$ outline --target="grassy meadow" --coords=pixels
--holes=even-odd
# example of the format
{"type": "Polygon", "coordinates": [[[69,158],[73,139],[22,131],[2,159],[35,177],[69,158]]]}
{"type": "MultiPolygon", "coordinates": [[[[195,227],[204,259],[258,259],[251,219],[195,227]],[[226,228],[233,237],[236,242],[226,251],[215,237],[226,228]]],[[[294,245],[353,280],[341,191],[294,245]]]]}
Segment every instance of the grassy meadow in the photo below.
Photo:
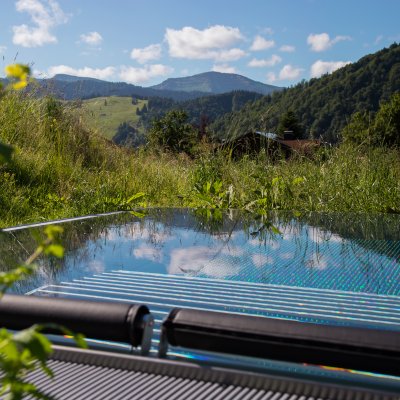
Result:
{"type": "Polygon", "coordinates": [[[137,100],[137,104],[132,104],[132,97],[109,96],[111,97],[99,97],[91,99],[83,100],[81,107],[77,110],[82,117],[84,122],[91,129],[110,139],[116,134],[118,126],[124,121],[136,126],[140,117],[135,113],[138,108],[141,110],[148,101],[146,100],[137,100]]]}
{"type": "Polygon", "coordinates": [[[400,212],[400,153],[396,150],[347,146],[322,150],[312,158],[294,157],[289,160],[270,160],[265,154],[234,160],[226,153],[213,153],[204,146],[193,159],[183,154],[174,154],[145,149],[138,151],[118,147],[87,126],[73,108],[50,99],[39,99],[19,93],[9,93],[0,100],[0,142],[12,144],[15,149],[12,163],[0,165],[0,226],[4,227],[19,224],[130,208],[137,206],[242,208],[251,211],[274,209],[329,211],[400,212]]]}

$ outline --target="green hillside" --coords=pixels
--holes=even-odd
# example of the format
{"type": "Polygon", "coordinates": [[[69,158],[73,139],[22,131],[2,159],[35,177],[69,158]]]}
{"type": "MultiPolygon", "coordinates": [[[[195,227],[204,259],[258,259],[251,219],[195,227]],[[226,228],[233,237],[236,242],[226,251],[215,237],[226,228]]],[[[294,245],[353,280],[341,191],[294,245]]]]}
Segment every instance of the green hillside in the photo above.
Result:
{"type": "Polygon", "coordinates": [[[136,113],[137,108],[142,109],[145,104],[147,104],[147,100],[137,100],[137,104],[132,104],[132,97],[122,97],[112,96],[110,97],[99,97],[87,100],[83,100],[79,109],[84,121],[88,126],[90,128],[98,132],[109,139],[111,139],[117,132],[118,126],[123,123],[126,122],[133,126],[137,127],[139,121],[139,117],[136,113]]]}
{"type": "Polygon", "coordinates": [[[218,135],[223,136],[233,137],[253,129],[257,130],[276,131],[281,116],[288,110],[292,110],[303,126],[306,137],[321,137],[330,142],[340,141],[340,133],[354,112],[362,111],[376,112],[381,102],[389,100],[391,94],[400,91],[400,45],[394,44],[378,52],[364,57],[358,61],[336,71],[332,74],[302,82],[288,89],[268,95],[257,101],[247,104],[241,111],[224,115],[214,123],[213,129],[218,135]]]}

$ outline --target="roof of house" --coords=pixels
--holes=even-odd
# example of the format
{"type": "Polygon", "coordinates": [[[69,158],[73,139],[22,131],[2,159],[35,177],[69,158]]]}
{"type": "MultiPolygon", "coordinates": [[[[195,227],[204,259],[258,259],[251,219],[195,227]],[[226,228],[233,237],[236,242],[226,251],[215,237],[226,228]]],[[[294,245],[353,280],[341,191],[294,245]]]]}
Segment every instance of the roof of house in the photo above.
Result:
{"type": "Polygon", "coordinates": [[[276,142],[289,148],[296,151],[305,151],[313,149],[320,146],[321,145],[321,141],[317,139],[299,139],[289,140],[277,139],[276,142]]]}

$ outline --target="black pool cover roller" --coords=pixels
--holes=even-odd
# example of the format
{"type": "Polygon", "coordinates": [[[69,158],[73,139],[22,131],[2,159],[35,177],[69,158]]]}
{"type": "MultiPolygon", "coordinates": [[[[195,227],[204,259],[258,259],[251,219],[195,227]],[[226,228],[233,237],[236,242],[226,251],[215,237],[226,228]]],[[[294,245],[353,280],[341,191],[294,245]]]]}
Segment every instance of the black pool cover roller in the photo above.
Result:
{"type": "MultiPolygon", "coordinates": [[[[16,330],[24,329],[34,324],[53,323],[64,326],[72,331],[82,333],[86,336],[91,338],[129,343],[135,347],[141,345],[147,325],[151,328],[153,322],[148,309],[145,305],[65,299],[29,296],[5,295],[0,301],[0,326],[16,330]]],[[[47,330],[46,333],[61,333],[57,331],[47,330]]]]}
{"type": "Polygon", "coordinates": [[[240,315],[218,312],[183,309],[176,308],[170,312],[163,324],[160,348],[160,355],[165,356],[169,344],[193,349],[227,353],[293,362],[328,366],[398,375],[400,370],[400,333],[395,331],[360,328],[356,327],[325,325],[263,317],[240,315]]]}

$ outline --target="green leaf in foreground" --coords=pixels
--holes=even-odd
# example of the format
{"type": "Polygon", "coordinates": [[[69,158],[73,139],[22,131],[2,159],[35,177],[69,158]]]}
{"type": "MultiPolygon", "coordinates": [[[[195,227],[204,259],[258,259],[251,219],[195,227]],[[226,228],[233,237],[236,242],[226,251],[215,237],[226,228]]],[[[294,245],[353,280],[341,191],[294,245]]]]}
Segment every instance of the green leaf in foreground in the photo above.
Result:
{"type": "Polygon", "coordinates": [[[146,194],[142,192],[138,192],[140,193],[137,193],[132,196],[128,199],[126,200],[126,204],[129,204],[134,201],[144,197],[145,195],[146,194]]]}
{"type": "Polygon", "coordinates": [[[1,394],[6,394],[4,399],[15,400],[22,399],[24,395],[29,394],[38,399],[51,399],[39,390],[32,383],[25,381],[25,377],[28,372],[35,370],[38,365],[44,373],[51,377],[53,376],[52,372],[46,365],[47,358],[51,354],[52,350],[50,341],[40,332],[42,327],[38,325],[34,325],[13,335],[5,329],[0,330],[0,367],[2,371],[1,388],[1,394]]]}
{"type": "Polygon", "coordinates": [[[64,248],[62,245],[58,244],[49,244],[44,250],[44,254],[54,256],[58,258],[62,258],[64,255],[64,248]]]}

